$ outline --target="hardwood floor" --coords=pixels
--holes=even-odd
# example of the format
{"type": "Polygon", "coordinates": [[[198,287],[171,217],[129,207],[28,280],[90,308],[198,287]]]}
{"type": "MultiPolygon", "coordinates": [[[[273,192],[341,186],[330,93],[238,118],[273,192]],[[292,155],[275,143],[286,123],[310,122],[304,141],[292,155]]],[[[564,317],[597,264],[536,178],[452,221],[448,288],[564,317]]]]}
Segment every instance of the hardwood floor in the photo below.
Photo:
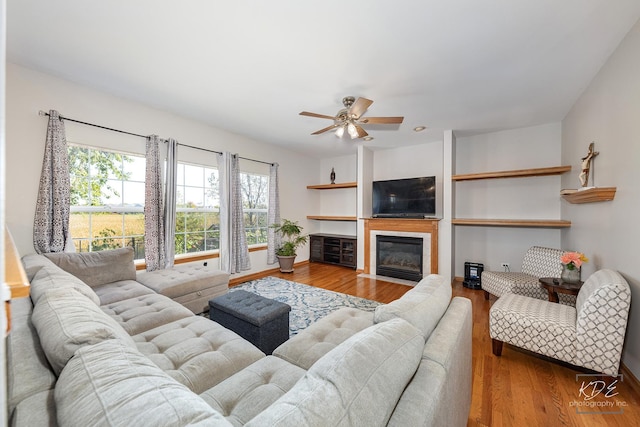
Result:
{"type": "MultiPolygon", "coordinates": [[[[523,426],[640,426],[640,392],[637,382],[630,377],[628,371],[623,371],[623,381],[616,383],[607,396],[601,386],[611,386],[614,380],[609,377],[599,377],[571,366],[505,344],[501,358],[492,354],[488,326],[488,311],[493,300],[485,301],[482,291],[466,289],[456,281],[453,285],[453,295],[470,298],[473,306],[473,380],[472,403],[467,426],[523,426]],[[595,402],[599,407],[576,406],[576,403],[595,402]],[[588,385],[592,381],[598,381],[580,391],[583,382],[588,385]],[[595,397],[587,401],[585,395],[595,397]],[[577,379],[576,374],[586,375],[577,379]]],[[[265,274],[377,301],[387,303],[402,296],[410,287],[384,281],[357,277],[357,273],[351,269],[316,263],[307,263],[295,267],[295,273],[269,272],[265,274]]],[[[453,401],[451,410],[456,410],[453,401]]]]}

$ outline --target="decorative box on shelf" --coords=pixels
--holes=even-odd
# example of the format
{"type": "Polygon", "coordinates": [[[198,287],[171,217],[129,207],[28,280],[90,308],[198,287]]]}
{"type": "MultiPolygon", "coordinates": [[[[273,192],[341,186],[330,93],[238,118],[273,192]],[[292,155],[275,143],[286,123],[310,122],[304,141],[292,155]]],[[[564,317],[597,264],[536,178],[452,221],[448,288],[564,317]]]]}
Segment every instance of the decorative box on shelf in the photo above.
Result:
{"type": "Polygon", "coordinates": [[[561,191],[561,196],[570,203],[575,204],[590,203],[595,202],[610,201],[614,199],[617,188],[615,187],[590,187],[582,189],[565,189],[561,191]]]}

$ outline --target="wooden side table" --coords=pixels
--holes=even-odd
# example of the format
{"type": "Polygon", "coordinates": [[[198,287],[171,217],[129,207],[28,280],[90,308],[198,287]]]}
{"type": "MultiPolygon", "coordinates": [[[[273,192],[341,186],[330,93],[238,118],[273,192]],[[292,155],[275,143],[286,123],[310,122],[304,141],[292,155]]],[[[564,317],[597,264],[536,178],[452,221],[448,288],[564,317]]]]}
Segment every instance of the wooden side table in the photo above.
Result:
{"type": "Polygon", "coordinates": [[[548,291],[549,302],[553,302],[558,303],[559,301],[558,293],[560,293],[577,296],[580,289],[584,282],[580,281],[581,282],[573,283],[565,282],[559,278],[546,277],[544,278],[540,278],[539,281],[542,287],[548,291]]]}

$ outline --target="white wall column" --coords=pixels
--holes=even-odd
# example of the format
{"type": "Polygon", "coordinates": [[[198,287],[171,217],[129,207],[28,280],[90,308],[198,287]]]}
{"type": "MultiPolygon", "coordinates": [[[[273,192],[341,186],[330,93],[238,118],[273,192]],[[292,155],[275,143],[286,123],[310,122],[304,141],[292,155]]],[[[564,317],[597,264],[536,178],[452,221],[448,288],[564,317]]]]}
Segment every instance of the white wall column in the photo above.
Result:
{"type": "Polygon", "coordinates": [[[439,224],[438,243],[439,248],[438,269],[439,274],[450,280],[453,280],[455,255],[454,238],[454,230],[451,222],[454,210],[455,196],[455,187],[453,186],[452,177],[455,171],[455,147],[456,139],[452,129],[444,131],[443,147],[442,168],[443,172],[442,177],[443,181],[442,186],[442,218],[439,224]]]}

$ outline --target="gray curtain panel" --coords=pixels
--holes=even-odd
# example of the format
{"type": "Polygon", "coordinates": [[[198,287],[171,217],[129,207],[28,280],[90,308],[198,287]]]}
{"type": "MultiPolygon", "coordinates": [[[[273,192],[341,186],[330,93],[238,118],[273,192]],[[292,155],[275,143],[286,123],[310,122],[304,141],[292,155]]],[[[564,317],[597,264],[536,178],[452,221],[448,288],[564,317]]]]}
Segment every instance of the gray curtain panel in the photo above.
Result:
{"type": "Polygon", "coordinates": [[[176,205],[177,171],[177,152],[178,142],[174,139],[167,139],[166,172],[165,192],[164,215],[164,238],[165,246],[166,268],[170,268],[174,266],[175,250],[176,205]]]}
{"type": "Polygon", "coordinates": [[[230,206],[231,226],[231,272],[233,273],[248,270],[251,268],[248,246],[244,224],[244,219],[242,195],[239,162],[239,156],[236,154],[231,157],[231,171],[230,175],[231,187],[231,202],[230,206]]]}
{"type": "Polygon", "coordinates": [[[146,147],[145,201],[144,209],[145,227],[145,259],[147,272],[165,268],[165,250],[164,235],[163,212],[163,198],[160,155],[160,138],[156,135],[147,137],[146,147]]]}
{"type": "Polygon", "coordinates": [[[231,224],[229,211],[230,201],[230,193],[229,174],[231,167],[231,153],[225,152],[220,154],[217,158],[219,177],[220,216],[220,230],[219,247],[220,269],[227,272],[231,273],[231,240],[229,237],[231,229],[231,224]]]}
{"type": "Polygon", "coordinates": [[[248,247],[244,225],[239,164],[239,157],[226,152],[218,157],[218,164],[220,183],[220,268],[232,274],[251,268],[248,247]]]}
{"type": "MultiPolygon", "coordinates": [[[[274,163],[270,166],[269,185],[268,225],[271,226],[273,224],[279,224],[281,220],[280,215],[279,194],[278,171],[279,164],[274,163]]],[[[279,234],[277,234],[273,228],[269,227],[268,229],[267,242],[267,264],[273,264],[277,261],[276,254],[276,250],[281,244],[281,239],[279,234]]]]}
{"type": "Polygon", "coordinates": [[[43,161],[34,221],[33,238],[35,251],[40,254],[54,252],[75,252],[69,229],[70,201],[70,186],[69,163],[64,123],[60,117],[58,111],[50,110],[43,161]]]}

